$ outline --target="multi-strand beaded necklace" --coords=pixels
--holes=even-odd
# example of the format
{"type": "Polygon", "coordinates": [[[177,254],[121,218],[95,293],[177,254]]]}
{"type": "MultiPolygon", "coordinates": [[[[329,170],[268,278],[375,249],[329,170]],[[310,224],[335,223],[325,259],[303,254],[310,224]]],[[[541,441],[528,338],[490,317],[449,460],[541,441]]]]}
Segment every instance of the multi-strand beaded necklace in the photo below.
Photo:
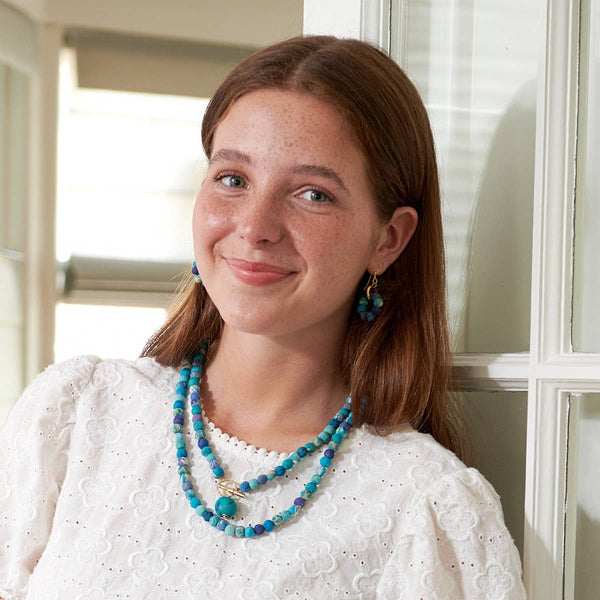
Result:
{"type": "Polygon", "coordinates": [[[229,536],[249,538],[273,531],[282,524],[292,519],[315,493],[326,474],[339,447],[353,426],[350,397],[346,399],[344,405],[333,417],[321,433],[311,441],[300,447],[271,471],[239,484],[232,480],[224,478],[225,473],[210,446],[205,434],[199,386],[209,342],[205,341],[192,362],[186,361],[182,363],[173,408],[174,417],[173,421],[178,461],[178,471],[184,492],[191,506],[206,522],[229,536]],[[237,504],[234,498],[245,498],[246,494],[263,486],[277,477],[282,477],[305,457],[314,453],[323,445],[327,445],[314,474],[291,506],[261,523],[251,526],[236,526],[228,521],[237,511],[237,504]],[[206,459],[216,482],[218,491],[221,495],[215,504],[214,510],[209,510],[198,497],[192,483],[184,434],[185,399],[189,397],[191,409],[191,420],[198,446],[206,459]]]}

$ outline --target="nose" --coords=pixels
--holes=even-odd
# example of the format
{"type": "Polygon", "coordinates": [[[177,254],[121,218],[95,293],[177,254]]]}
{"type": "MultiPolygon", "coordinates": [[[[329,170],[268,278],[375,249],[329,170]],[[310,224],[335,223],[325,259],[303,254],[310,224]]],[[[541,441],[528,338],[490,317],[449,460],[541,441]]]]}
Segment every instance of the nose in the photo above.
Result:
{"type": "Polygon", "coordinates": [[[278,242],[283,238],[284,227],[282,218],[281,201],[272,193],[253,194],[253,195],[241,204],[237,217],[237,230],[241,238],[253,247],[262,246],[266,244],[273,244],[278,242]]]}

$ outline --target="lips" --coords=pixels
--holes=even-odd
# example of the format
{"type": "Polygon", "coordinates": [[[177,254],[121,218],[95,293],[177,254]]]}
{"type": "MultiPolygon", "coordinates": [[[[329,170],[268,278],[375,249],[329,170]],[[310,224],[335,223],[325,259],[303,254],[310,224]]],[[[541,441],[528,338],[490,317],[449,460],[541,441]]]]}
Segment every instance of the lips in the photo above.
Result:
{"type": "Polygon", "coordinates": [[[236,278],[242,282],[250,285],[261,286],[279,282],[295,273],[295,271],[276,265],[258,262],[252,262],[234,258],[226,258],[225,261],[236,278]]]}

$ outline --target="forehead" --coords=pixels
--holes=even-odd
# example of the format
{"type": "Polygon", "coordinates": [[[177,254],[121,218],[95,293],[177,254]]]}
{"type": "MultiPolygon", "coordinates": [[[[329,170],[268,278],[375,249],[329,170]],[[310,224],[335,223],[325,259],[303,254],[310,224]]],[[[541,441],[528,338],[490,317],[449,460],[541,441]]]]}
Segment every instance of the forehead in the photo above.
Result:
{"type": "Polygon", "coordinates": [[[234,144],[241,150],[254,154],[260,151],[281,152],[288,154],[302,155],[303,159],[332,161],[336,163],[353,163],[353,169],[360,165],[364,170],[366,162],[350,128],[338,109],[331,104],[311,94],[285,90],[268,88],[254,91],[244,95],[232,104],[216,128],[212,151],[234,144]]]}

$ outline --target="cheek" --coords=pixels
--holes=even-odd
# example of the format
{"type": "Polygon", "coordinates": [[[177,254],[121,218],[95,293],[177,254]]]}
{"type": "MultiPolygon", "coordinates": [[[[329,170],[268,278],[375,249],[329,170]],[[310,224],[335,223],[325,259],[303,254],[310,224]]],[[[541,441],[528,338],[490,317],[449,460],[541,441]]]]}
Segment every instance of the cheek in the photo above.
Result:
{"type": "Polygon", "coordinates": [[[223,211],[217,211],[213,203],[211,203],[210,198],[205,195],[201,191],[198,195],[194,206],[192,224],[193,238],[193,242],[195,253],[200,253],[205,249],[207,244],[212,245],[225,231],[231,221],[228,215],[224,214],[223,211]]]}

